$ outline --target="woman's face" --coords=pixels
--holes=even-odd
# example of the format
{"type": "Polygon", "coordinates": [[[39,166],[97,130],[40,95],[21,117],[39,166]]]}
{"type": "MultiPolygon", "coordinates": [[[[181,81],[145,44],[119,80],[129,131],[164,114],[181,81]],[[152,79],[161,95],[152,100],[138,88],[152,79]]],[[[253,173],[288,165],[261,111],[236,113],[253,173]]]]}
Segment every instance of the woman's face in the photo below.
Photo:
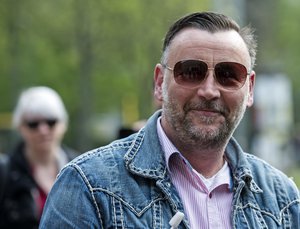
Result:
{"type": "Polygon", "coordinates": [[[51,118],[46,118],[38,116],[32,116],[28,115],[24,116],[19,128],[21,135],[24,140],[27,147],[34,151],[38,153],[45,153],[49,152],[52,148],[60,145],[66,130],[66,125],[62,122],[57,119],[51,118]]]}

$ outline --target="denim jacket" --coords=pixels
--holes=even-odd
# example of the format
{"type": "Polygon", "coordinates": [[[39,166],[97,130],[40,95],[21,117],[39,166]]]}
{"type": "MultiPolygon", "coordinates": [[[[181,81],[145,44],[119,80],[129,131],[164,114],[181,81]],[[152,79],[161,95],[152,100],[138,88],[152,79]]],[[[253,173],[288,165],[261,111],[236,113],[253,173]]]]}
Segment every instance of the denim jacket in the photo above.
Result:
{"type": "MultiPolygon", "coordinates": [[[[184,212],[183,205],[167,171],[163,152],[157,135],[156,122],[161,112],[157,112],[149,120],[145,128],[125,139],[117,140],[106,146],[88,152],[80,156],[67,165],[60,173],[56,182],[48,197],[42,218],[40,228],[131,228],[170,228],[169,221],[177,211],[184,212]]],[[[235,140],[231,139],[226,149],[226,156],[232,172],[233,183],[232,228],[251,228],[255,229],[264,228],[300,228],[300,206],[299,193],[295,185],[288,177],[265,162],[252,155],[244,153],[235,140]]],[[[189,222],[185,218],[177,228],[189,228],[189,222]]]]}

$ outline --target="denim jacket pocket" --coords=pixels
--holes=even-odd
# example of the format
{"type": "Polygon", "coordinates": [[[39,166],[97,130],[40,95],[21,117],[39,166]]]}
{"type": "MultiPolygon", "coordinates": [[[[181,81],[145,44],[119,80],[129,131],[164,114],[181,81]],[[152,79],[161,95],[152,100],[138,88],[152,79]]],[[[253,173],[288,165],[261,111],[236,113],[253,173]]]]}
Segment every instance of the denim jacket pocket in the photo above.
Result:
{"type": "Polygon", "coordinates": [[[260,207],[255,204],[249,203],[243,206],[237,207],[234,213],[234,216],[236,220],[234,227],[239,229],[242,228],[265,229],[273,229],[277,228],[288,229],[297,228],[292,223],[289,216],[290,214],[290,207],[294,206],[292,201],[281,208],[283,209],[276,209],[276,211],[272,210],[260,209],[260,207]]]}
{"type": "Polygon", "coordinates": [[[100,193],[96,191],[95,196],[96,201],[98,206],[100,210],[100,214],[103,222],[103,228],[116,228],[120,229],[141,228],[146,228],[161,229],[170,227],[168,223],[172,216],[172,212],[166,199],[158,196],[154,199],[150,199],[142,204],[135,205],[133,199],[123,198],[112,193],[108,193],[102,190],[100,193]]]}

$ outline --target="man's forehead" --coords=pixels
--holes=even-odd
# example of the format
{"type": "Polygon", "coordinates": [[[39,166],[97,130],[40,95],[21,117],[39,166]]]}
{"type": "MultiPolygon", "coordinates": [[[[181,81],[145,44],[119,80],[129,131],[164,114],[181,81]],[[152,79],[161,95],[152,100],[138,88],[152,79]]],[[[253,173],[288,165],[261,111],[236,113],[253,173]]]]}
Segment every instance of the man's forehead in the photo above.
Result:
{"type": "Polygon", "coordinates": [[[173,39],[170,45],[170,55],[176,55],[174,56],[183,55],[195,55],[195,59],[200,54],[199,58],[203,56],[202,54],[221,55],[236,55],[240,58],[245,59],[245,61],[250,63],[250,57],[249,52],[245,43],[241,36],[234,30],[219,31],[213,33],[205,30],[201,30],[196,28],[186,28],[179,32],[173,39]]]}

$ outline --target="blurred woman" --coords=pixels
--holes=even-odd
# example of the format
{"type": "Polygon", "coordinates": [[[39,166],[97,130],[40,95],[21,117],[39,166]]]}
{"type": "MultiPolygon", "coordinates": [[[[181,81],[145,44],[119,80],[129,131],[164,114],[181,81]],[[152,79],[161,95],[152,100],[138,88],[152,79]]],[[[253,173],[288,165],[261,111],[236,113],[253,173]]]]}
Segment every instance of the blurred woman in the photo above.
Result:
{"type": "Polygon", "coordinates": [[[61,144],[68,125],[68,115],[64,105],[60,97],[53,89],[46,87],[33,87],[26,90],[21,94],[13,114],[13,125],[22,137],[20,142],[9,156],[9,165],[8,174],[1,211],[0,220],[0,228],[38,228],[40,218],[46,198],[50,190],[59,171],[65,164],[76,156],[75,152],[61,144]]]}

